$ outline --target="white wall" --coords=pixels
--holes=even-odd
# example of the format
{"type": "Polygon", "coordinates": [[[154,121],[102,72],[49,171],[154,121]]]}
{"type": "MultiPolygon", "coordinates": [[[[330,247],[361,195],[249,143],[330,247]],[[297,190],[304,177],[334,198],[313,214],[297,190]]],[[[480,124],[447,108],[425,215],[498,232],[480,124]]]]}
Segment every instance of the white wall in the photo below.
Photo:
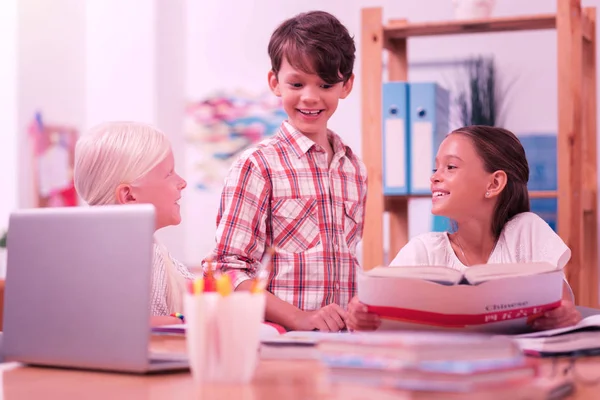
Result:
{"type": "Polygon", "coordinates": [[[11,211],[18,207],[18,195],[19,185],[16,172],[18,163],[18,151],[17,134],[18,130],[17,115],[17,51],[18,17],[17,0],[5,0],[0,3],[0,61],[0,108],[0,150],[0,183],[3,193],[0,197],[0,235],[8,226],[8,218],[11,211]]]}
{"type": "Polygon", "coordinates": [[[156,10],[152,2],[141,0],[134,0],[125,2],[117,0],[86,0],[85,16],[86,102],[86,112],[85,129],[108,120],[134,120],[148,122],[154,122],[156,110],[156,63],[156,49],[155,45],[156,25],[156,10]]]}
{"type": "MultiPolygon", "coordinates": [[[[30,207],[34,205],[31,149],[27,134],[27,129],[37,111],[41,111],[44,123],[74,126],[82,133],[91,126],[106,120],[138,120],[155,124],[170,136],[176,158],[182,162],[183,156],[182,118],[185,101],[185,3],[141,0],[122,1],[118,0],[3,0],[0,6],[0,121],[3,131],[0,137],[0,172],[3,194],[0,200],[0,232],[5,228],[10,211],[18,207],[30,207]]],[[[183,226],[165,229],[159,236],[178,258],[185,259],[183,244],[183,226]]]]}
{"type": "MultiPolygon", "coordinates": [[[[316,9],[332,12],[344,23],[355,37],[358,51],[355,71],[358,77],[353,93],[341,103],[330,124],[359,154],[361,149],[360,22],[360,8],[383,6],[384,21],[393,18],[406,18],[411,21],[429,21],[453,19],[452,1],[446,0],[399,1],[395,0],[355,0],[284,2],[273,0],[262,0],[231,2],[199,2],[188,0],[188,27],[188,95],[190,99],[199,99],[217,89],[230,89],[245,88],[256,91],[267,90],[266,75],[270,66],[266,48],[271,33],[280,22],[300,12],[316,9]]],[[[511,91],[505,126],[519,134],[557,131],[557,67],[556,34],[554,30],[546,31],[501,33],[409,39],[410,80],[435,80],[443,84],[451,84],[455,79],[456,69],[447,65],[479,54],[494,55],[505,79],[516,81],[511,91]]],[[[191,189],[186,192],[188,206],[185,217],[189,224],[186,233],[186,254],[188,262],[195,263],[213,246],[218,194],[197,192],[191,189]]],[[[494,16],[546,13],[556,12],[556,1],[540,0],[503,0],[496,2],[494,16]]],[[[411,202],[411,213],[421,215],[428,210],[428,200],[411,202]]],[[[414,217],[410,223],[411,236],[429,229],[427,222],[419,224],[414,217]]],[[[600,7],[600,0],[584,0],[582,5],[600,7]]]]}
{"type": "MultiPolygon", "coordinates": [[[[155,122],[158,127],[169,135],[171,141],[178,173],[183,173],[185,161],[185,139],[183,135],[183,120],[186,97],[186,25],[186,3],[182,1],[168,2],[157,0],[157,7],[156,44],[156,69],[156,113],[155,122]]],[[[198,223],[188,218],[184,218],[179,226],[166,228],[160,231],[159,237],[176,257],[185,261],[189,259],[185,247],[185,232],[187,227],[198,223]]],[[[189,200],[184,196],[181,202],[181,207],[184,213],[189,200]]]]}
{"type": "Polygon", "coordinates": [[[84,39],[85,23],[84,19],[85,3],[78,0],[57,0],[50,2],[43,0],[18,0],[18,129],[17,134],[19,146],[18,176],[19,184],[19,207],[30,207],[34,205],[31,153],[27,135],[27,128],[34,117],[36,111],[41,111],[44,121],[48,123],[81,127],[85,118],[84,87],[85,62],[84,51],[84,39]]]}
{"type": "MultiPolygon", "coordinates": [[[[175,157],[179,164],[183,162],[182,118],[185,101],[185,3],[141,0],[87,0],[85,13],[86,107],[85,129],[104,121],[113,120],[133,120],[154,124],[171,138],[175,157]]],[[[183,245],[184,223],[180,226],[167,228],[160,231],[158,236],[176,257],[186,261],[183,245]]]]}

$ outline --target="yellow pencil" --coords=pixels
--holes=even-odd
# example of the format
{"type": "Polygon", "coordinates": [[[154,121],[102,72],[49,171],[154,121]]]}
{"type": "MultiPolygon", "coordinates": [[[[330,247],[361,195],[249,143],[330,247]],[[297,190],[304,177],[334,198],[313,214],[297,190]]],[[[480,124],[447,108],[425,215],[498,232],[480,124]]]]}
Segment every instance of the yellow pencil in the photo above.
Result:
{"type": "Polygon", "coordinates": [[[202,294],[202,293],[204,289],[204,279],[202,278],[196,278],[193,283],[193,294],[197,295],[202,294]]]}
{"type": "Polygon", "coordinates": [[[216,286],[217,292],[221,294],[223,296],[228,296],[233,290],[233,288],[231,280],[228,274],[221,274],[216,280],[216,286]]]}

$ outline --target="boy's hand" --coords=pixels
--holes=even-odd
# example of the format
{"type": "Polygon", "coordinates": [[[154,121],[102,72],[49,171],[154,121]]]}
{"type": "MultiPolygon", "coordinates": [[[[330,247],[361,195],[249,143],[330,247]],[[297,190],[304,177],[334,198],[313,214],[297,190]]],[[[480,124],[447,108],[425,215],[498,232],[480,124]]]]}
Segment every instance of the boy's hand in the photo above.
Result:
{"type": "Polygon", "coordinates": [[[533,329],[538,330],[542,330],[553,329],[571,326],[577,324],[582,318],[580,313],[575,307],[573,302],[567,300],[563,300],[560,306],[547,312],[542,316],[534,320],[532,324],[533,329]]]}
{"type": "Polygon", "coordinates": [[[366,305],[360,303],[356,295],[350,302],[348,308],[348,314],[347,325],[349,330],[358,331],[370,331],[375,330],[381,325],[381,321],[378,315],[368,312],[366,305]]]}
{"type": "Polygon", "coordinates": [[[346,323],[347,313],[338,304],[332,303],[318,310],[312,311],[300,311],[294,330],[307,331],[311,331],[315,329],[325,332],[338,332],[346,327],[346,323]]]}

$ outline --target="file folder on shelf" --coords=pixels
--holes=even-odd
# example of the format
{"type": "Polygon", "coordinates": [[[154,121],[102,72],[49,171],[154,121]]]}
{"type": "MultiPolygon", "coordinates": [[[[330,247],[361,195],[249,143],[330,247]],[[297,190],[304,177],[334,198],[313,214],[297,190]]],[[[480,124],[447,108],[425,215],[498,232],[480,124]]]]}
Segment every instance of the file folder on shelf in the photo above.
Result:
{"type": "Polygon", "coordinates": [[[383,159],[383,177],[383,190],[385,195],[405,195],[409,193],[408,159],[409,158],[408,111],[408,84],[405,82],[391,82],[383,84],[382,93],[382,110],[383,132],[382,139],[383,147],[382,151],[383,159]]]}
{"type": "Polygon", "coordinates": [[[411,83],[408,91],[409,97],[409,165],[408,169],[409,177],[409,194],[430,194],[430,180],[435,164],[435,159],[438,148],[449,130],[449,113],[450,99],[449,92],[434,82],[411,83]]]}

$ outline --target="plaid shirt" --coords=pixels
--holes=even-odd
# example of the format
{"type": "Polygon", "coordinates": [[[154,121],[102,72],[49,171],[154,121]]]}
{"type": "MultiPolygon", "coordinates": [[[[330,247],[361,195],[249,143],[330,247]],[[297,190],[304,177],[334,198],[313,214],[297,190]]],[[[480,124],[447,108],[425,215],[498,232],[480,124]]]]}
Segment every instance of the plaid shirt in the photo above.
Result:
{"type": "Polygon", "coordinates": [[[335,153],[329,166],[326,151],[284,121],[277,134],[242,154],[231,168],[223,190],[217,220],[216,247],[213,253],[215,268],[229,272],[236,287],[242,282],[254,276],[267,246],[275,246],[278,250],[273,259],[273,274],[268,290],[281,299],[303,310],[315,310],[334,302],[345,308],[355,292],[355,275],[359,265],[356,255],[356,247],[362,236],[367,187],[366,168],[349,147],[345,146],[337,135],[329,130],[328,137],[335,153]]]}

